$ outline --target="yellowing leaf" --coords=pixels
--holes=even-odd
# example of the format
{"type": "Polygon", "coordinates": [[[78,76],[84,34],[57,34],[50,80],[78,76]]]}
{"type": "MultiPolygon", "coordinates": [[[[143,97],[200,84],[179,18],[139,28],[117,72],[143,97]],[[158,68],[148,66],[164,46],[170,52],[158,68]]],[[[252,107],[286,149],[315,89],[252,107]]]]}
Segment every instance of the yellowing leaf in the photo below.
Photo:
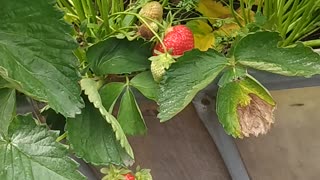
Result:
{"type": "Polygon", "coordinates": [[[214,0],[200,0],[196,9],[198,11],[205,16],[212,18],[221,18],[230,17],[231,15],[231,13],[228,7],[224,6],[223,6],[221,2],[218,2],[214,0]]]}
{"type": "Polygon", "coordinates": [[[218,34],[222,36],[233,37],[237,36],[238,32],[240,29],[239,25],[236,23],[226,23],[217,30],[216,31],[218,34]]]}
{"type": "Polygon", "coordinates": [[[188,22],[187,25],[192,31],[194,36],[195,45],[195,49],[196,48],[202,51],[206,51],[210,48],[212,48],[215,41],[215,38],[213,33],[213,29],[205,22],[201,20],[194,20],[188,22]]]}

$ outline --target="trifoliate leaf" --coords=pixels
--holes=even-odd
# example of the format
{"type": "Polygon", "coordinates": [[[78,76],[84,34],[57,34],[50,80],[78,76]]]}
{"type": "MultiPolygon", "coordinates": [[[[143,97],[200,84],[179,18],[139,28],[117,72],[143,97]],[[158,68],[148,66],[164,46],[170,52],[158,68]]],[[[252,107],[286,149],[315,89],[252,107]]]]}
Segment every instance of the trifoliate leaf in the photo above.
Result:
{"type": "Polygon", "coordinates": [[[117,140],[110,124],[105,121],[104,117],[100,113],[98,109],[93,106],[90,102],[86,101],[86,105],[84,109],[82,109],[82,113],[74,118],[67,118],[67,124],[68,138],[71,147],[77,156],[92,164],[97,165],[110,165],[108,164],[127,165],[132,164],[132,160],[121,146],[117,140]]]}
{"type": "Polygon", "coordinates": [[[119,140],[121,145],[126,151],[130,156],[132,158],[134,158],[133,152],[131,147],[128,141],[126,136],[116,118],[105,109],[102,103],[101,98],[98,91],[98,83],[93,80],[89,78],[85,78],[80,81],[81,88],[83,89],[85,94],[87,95],[89,100],[100,112],[108,123],[110,123],[114,132],[115,132],[116,138],[118,140],[119,140]]]}

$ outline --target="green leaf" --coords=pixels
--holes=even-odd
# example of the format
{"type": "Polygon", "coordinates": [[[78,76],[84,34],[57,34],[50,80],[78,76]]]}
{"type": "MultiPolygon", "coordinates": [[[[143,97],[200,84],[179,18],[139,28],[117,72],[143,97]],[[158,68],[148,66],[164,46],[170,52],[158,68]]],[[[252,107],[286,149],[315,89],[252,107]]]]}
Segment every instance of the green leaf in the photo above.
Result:
{"type": "Polygon", "coordinates": [[[304,46],[301,42],[292,47],[280,48],[277,44],[282,40],[278,33],[274,32],[258,32],[253,34],[250,34],[243,38],[235,47],[234,56],[237,61],[242,64],[256,69],[267,71],[278,74],[289,76],[302,76],[309,77],[316,74],[320,74],[320,55],[316,53],[309,47],[304,46]]]}
{"type": "MultiPolygon", "coordinates": [[[[258,97],[267,104],[272,107],[271,110],[273,111],[275,103],[268,91],[260,84],[251,77],[247,77],[241,80],[237,80],[227,84],[219,88],[217,96],[217,104],[216,111],[220,122],[223,126],[226,132],[231,135],[235,137],[243,137],[244,133],[240,125],[240,121],[239,108],[251,107],[253,96],[257,96],[258,97]]],[[[258,110],[254,109],[249,113],[257,113],[260,118],[266,116],[264,111],[269,111],[262,108],[258,109],[258,110]]],[[[255,115],[257,114],[250,114],[255,115]]]]}
{"type": "Polygon", "coordinates": [[[89,100],[100,112],[108,123],[110,123],[114,132],[115,132],[116,138],[116,139],[120,141],[120,145],[124,148],[131,158],[134,158],[133,151],[127,139],[127,138],[120,125],[114,116],[107,111],[102,104],[101,98],[98,91],[98,83],[93,80],[89,78],[85,78],[80,81],[81,88],[83,89],[85,94],[87,95],[89,100]]]}
{"type": "Polygon", "coordinates": [[[147,72],[143,72],[137,75],[133,78],[131,79],[130,84],[132,86],[139,90],[144,96],[152,100],[157,101],[158,96],[159,86],[154,80],[151,72],[149,71],[145,71],[147,72]]]}
{"type": "Polygon", "coordinates": [[[106,110],[108,110],[108,112],[112,113],[114,105],[119,97],[121,93],[126,85],[124,83],[118,82],[111,82],[102,87],[99,91],[99,92],[101,99],[103,105],[106,110]]]}
{"type": "Polygon", "coordinates": [[[48,131],[44,126],[37,126],[31,115],[26,116],[18,116],[14,118],[9,127],[8,136],[4,137],[0,137],[0,179],[7,180],[12,179],[35,180],[81,180],[85,178],[76,170],[78,166],[77,163],[68,157],[68,150],[61,144],[55,141],[58,136],[58,132],[48,131]]]}
{"type": "Polygon", "coordinates": [[[16,103],[16,94],[14,89],[2,88],[4,89],[0,89],[0,103],[1,101],[0,108],[0,132],[6,135],[7,133],[8,128],[11,121],[12,120],[15,113],[16,103]]]}
{"type": "Polygon", "coordinates": [[[67,123],[68,139],[73,150],[78,157],[83,158],[87,162],[91,163],[95,165],[107,165],[111,164],[124,165],[132,164],[132,160],[126,153],[117,140],[110,124],[105,121],[104,117],[100,114],[99,110],[94,107],[90,102],[86,102],[86,107],[82,111],[82,113],[74,118],[68,118],[67,123]]]}
{"type": "Polygon", "coordinates": [[[125,133],[128,135],[141,135],[145,134],[147,130],[143,117],[133,94],[129,88],[127,88],[122,98],[118,114],[118,120],[125,133]]]}
{"type": "Polygon", "coordinates": [[[10,1],[1,1],[0,22],[0,74],[3,78],[12,83],[20,91],[38,100],[46,102],[54,109],[65,116],[74,117],[75,114],[80,113],[80,108],[84,107],[80,94],[80,88],[78,82],[80,73],[76,70],[78,63],[72,51],[77,48],[77,44],[70,34],[72,27],[62,20],[63,15],[59,10],[54,7],[56,2],[52,1],[35,0],[31,1],[25,0],[12,0],[10,1]]]}
{"type": "Polygon", "coordinates": [[[87,53],[87,57],[91,68],[95,74],[99,75],[112,74],[119,74],[130,73],[138,71],[142,71],[150,68],[150,61],[147,59],[152,55],[151,50],[149,44],[145,44],[143,40],[139,40],[129,41],[126,39],[121,39],[111,38],[104,41],[98,43],[90,47],[87,53]]]}
{"type": "Polygon", "coordinates": [[[234,66],[236,67],[230,67],[224,72],[218,83],[219,86],[221,87],[229,83],[234,81],[239,80],[247,76],[247,71],[244,67],[238,66],[234,66]]]}
{"type": "Polygon", "coordinates": [[[185,53],[184,56],[180,57],[177,62],[172,65],[166,73],[160,85],[160,93],[158,102],[160,106],[159,108],[160,112],[159,111],[158,117],[162,122],[170,119],[186,107],[192,100],[197,93],[204,88],[214,80],[217,76],[225,67],[227,63],[227,59],[219,53],[214,50],[210,49],[208,51],[204,52],[197,50],[190,51],[185,53]]]}

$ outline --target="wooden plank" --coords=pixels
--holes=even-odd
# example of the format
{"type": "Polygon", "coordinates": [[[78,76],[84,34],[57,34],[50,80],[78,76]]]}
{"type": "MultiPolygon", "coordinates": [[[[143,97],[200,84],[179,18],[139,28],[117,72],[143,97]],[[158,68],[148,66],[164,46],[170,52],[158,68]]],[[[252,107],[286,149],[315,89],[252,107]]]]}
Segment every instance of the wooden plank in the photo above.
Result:
{"type": "Polygon", "coordinates": [[[136,163],[151,169],[155,180],[205,180],[212,179],[223,180],[230,179],[226,168],[212,139],[198,117],[192,105],[190,105],[181,113],[171,120],[165,123],[160,123],[156,117],[157,111],[156,113],[157,105],[144,100],[140,106],[144,115],[149,130],[147,136],[130,138],[136,157],[136,163]]]}
{"type": "Polygon", "coordinates": [[[256,138],[254,137],[236,141],[239,150],[251,177],[255,180],[310,180],[319,179],[320,173],[320,140],[320,133],[319,129],[320,125],[320,113],[319,109],[320,103],[320,87],[315,87],[311,88],[295,89],[290,90],[274,91],[271,93],[278,104],[276,112],[276,121],[270,132],[267,135],[256,138]]]}

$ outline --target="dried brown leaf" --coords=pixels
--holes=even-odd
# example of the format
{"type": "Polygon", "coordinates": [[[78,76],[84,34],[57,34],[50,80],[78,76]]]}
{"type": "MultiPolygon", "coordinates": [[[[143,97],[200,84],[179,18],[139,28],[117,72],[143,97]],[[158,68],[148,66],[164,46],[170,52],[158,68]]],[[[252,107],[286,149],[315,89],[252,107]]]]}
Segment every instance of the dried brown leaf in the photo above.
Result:
{"type": "Polygon", "coordinates": [[[274,114],[273,112],[275,108],[275,106],[269,104],[256,95],[254,94],[248,94],[251,98],[249,105],[245,106],[238,106],[237,111],[238,116],[241,129],[243,136],[248,137],[252,134],[257,137],[260,134],[266,134],[269,130],[271,128],[271,124],[274,123],[274,114]]]}

